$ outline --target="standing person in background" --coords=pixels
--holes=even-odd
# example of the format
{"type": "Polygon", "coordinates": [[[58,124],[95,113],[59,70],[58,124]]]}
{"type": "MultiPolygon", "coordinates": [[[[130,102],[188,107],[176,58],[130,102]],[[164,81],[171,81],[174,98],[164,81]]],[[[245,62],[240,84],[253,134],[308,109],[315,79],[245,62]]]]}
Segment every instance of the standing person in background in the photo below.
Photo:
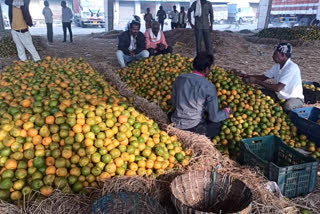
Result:
{"type": "Polygon", "coordinates": [[[66,1],[61,1],[62,11],[62,22],[63,28],[64,38],[63,42],[66,42],[67,28],[68,28],[70,38],[70,42],[73,42],[72,33],[71,24],[72,20],[71,19],[73,18],[73,14],[70,8],[66,6],[66,1]]]}
{"type": "Polygon", "coordinates": [[[49,6],[49,2],[48,1],[44,1],[44,4],[45,6],[42,13],[43,14],[45,18],[45,22],[47,27],[47,37],[48,45],[51,45],[53,41],[53,25],[52,27],[53,23],[53,14],[49,6]]]}
{"type": "Polygon", "coordinates": [[[161,27],[161,31],[163,31],[164,22],[167,17],[166,12],[164,11],[162,6],[160,6],[158,11],[157,13],[158,21],[161,27]]]}
{"type": "Polygon", "coordinates": [[[180,10],[178,24],[178,28],[186,28],[187,20],[187,15],[184,10],[184,7],[181,7],[180,10]]]}
{"type": "Polygon", "coordinates": [[[169,17],[171,20],[171,28],[174,29],[178,27],[179,12],[176,10],[176,6],[174,4],[173,9],[174,10],[169,13],[169,17]]]}
{"type": "Polygon", "coordinates": [[[147,8],[147,11],[145,15],[144,16],[145,23],[146,27],[146,32],[147,30],[147,29],[151,28],[151,23],[153,18],[151,13],[150,12],[150,8],[147,8]]]}
{"type": "Polygon", "coordinates": [[[29,6],[30,0],[5,0],[5,2],[8,6],[8,11],[10,22],[11,28],[12,28],[11,32],[14,43],[15,42],[18,54],[20,60],[23,61],[27,60],[27,55],[26,57],[25,48],[29,51],[34,61],[39,61],[40,57],[38,53],[33,44],[31,35],[28,29],[28,26],[32,26],[33,24],[31,16],[30,17],[29,6]]]}
{"type": "Polygon", "coordinates": [[[210,33],[213,29],[213,24],[214,20],[213,13],[212,4],[206,0],[196,0],[191,6],[188,11],[188,20],[191,26],[194,30],[195,32],[196,44],[197,54],[201,53],[202,40],[203,41],[204,39],[205,46],[208,53],[208,54],[213,55],[213,51],[210,33]],[[192,23],[191,16],[192,12],[194,12],[195,22],[194,26],[192,23]],[[210,15],[210,19],[209,21],[209,17],[210,15]]]}

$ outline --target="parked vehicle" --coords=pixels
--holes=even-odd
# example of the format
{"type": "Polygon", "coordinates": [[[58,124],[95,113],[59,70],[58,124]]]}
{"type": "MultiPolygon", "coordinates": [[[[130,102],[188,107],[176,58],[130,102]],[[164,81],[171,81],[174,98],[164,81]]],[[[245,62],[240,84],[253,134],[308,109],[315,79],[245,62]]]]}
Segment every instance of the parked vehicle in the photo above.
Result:
{"type": "Polygon", "coordinates": [[[252,23],[255,21],[256,17],[256,16],[252,8],[253,7],[246,6],[248,7],[240,7],[236,4],[228,4],[228,22],[231,23],[235,23],[235,22],[239,24],[248,23],[252,23]]]}
{"type": "Polygon", "coordinates": [[[215,5],[211,6],[213,7],[214,18],[214,22],[217,23],[222,24],[227,22],[228,18],[228,8],[227,4],[223,5],[215,5]]]}
{"type": "Polygon", "coordinates": [[[104,0],[74,0],[73,3],[74,16],[74,20],[76,25],[81,27],[94,26],[99,26],[103,27],[105,26],[104,7],[104,0]]]}
{"type": "Polygon", "coordinates": [[[284,22],[289,24],[290,26],[297,25],[302,26],[319,25],[320,15],[320,0],[289,0],[285,1],[281,0],[272,0],[272,7],[270,15],[270,20],[271,24],[275,25],[275,26],[284,22]]]}

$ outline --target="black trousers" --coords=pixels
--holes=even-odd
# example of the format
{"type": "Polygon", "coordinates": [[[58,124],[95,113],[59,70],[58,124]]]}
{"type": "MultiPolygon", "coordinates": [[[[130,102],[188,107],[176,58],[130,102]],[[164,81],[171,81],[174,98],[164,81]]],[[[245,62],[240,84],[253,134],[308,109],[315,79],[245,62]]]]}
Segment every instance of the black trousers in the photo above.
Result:
{"type": "MultiPolygon", "coordinates": [[[[222,126],[222,122],[214,123],[215,122],[206,121],[203,123],[201,123],[194,127],[189,129],[185,129],[185,131],[188,131],[199,134],[204,135],[210,139],[212,139],[216,136],[218,136],[221,130],[222,126]]],[[[171,117],[174,112],[169,112],[168,115],[168,119],[170,123],[172,123],[171,118],[171,117]]]]}
{"type": "Polygon", "coordinates": [[[46,23],[47,29],[47,39],[49,43],[52,43],[53,41],[53,24],[51,23],[46,23]]]}
{"type": "Polygon", "coordinates": [[[161,27],[161,31],[163,31],[164,23],[164,19],[163,21],[159,21],[159,23],[161,27]]]}
{"type": "Polygon", "coordinates": [[[186,28],[186,24],[178,24],[178,28],[186,28]]]}
{"type": "Polygon", "coordinates": [[[209,29],[195,29],[196,46],[197,54],[201,53],[202,46],[202,42],[203,40],[205,45],[206,51],[207,53],[213,55],[213,49],[211,39],[211,34],[209,29]]]}
{"type": "Polygon", "coordinates": [[[171,28],[173,29],[178,28],[178,23],[175,23],[171,22],[171,28]]]}
{"type": "Polygon", "coordinates": [[[274,91],[273,91],[266,89],[261,89],[262,93],[266,95],[271,97],[274,101],[278,102],[279,100],[279,99],[274,91]]]}
{"type": "Polygon", "coordinates": [[[188,131],[203,135],[204,135],[210,139],[212,139],[220,133],[222,126],[222,122],[216,123],[208,121],[205,122],[200,124],[192,128],[188,129],[185,130],[188,131]]]}
{"type": "Polygon", "coordinates": [[[172,53],[173,50],[172,47],[168,46],[167,49],[161,50],[162,51],[158,50],[157,50],[155,54],[155,49],[150,48],[149,50],[148,48],[149,54],[149,56],[154,56],[162,54],[162,55],[170,53],[172,53]]]}
{"type": "Polygon", "coordinates": [[[70,42],[71,42],[73,41],[72,36],[71,22],[64,22],[62,23],[63,25],[64,41],[63,39],[64,43],[66,41],[67,31],[67,27],[68,29],[70,38],[70,42]]]}

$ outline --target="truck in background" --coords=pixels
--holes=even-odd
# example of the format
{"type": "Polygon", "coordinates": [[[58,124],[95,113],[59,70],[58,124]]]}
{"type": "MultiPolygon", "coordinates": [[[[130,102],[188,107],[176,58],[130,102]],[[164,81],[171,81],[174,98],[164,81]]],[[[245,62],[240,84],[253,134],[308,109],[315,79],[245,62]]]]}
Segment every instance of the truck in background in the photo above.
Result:
{"type": "Polygon", "coordinates": [[[76,25],[81,27],[94,26],[99,26],[103,27],[105,26],[104,7],[104,0],[73,0],[74,21],[76,25]]]}
{"type": "Polygon", "coordinates": [[[239,6],[238,4],[232,3],[230,4],[228,4],[228,22],[231,23],[236,23],[240,24],[247,23],[253,23],[256,19],[256,15],[253,10],[253,8],[248,5],[246,6],[239,6]]]}
{"type": "Polygon", "coordinates": [[[214,22],[219,24],[223,24],[227,22],[228,18],[228,8],[227,4],[219,5],[213,5],[215,4],[212,5],[214,16],[214,22]]]}
{"type": "Polygon", "coordinates": [[[284,0],[286,1],[280,0],[272,0],[272,6],[270,16],[270,21],[272,25],[276,26],[280,24],[285,22],[290,26],[296,25],[303,26],[318,25],[320,18],[320,0],[284,0]]]}

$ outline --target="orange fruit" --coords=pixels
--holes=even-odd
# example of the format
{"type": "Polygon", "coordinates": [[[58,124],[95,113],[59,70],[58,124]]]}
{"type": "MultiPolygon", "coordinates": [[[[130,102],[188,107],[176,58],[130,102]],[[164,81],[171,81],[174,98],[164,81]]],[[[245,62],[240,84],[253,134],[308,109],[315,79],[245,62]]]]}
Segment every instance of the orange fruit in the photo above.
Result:
{"type": "Polygon", "coordinates": [[[136,176],[136,174],[137,176],[136,171],[131,170],[127,170],[126,172],[126,176],[136,176]]]}
{"type": "Polygon", "coordinates": [[[55,175],[56,173],[56,167],[52,165],[48,167],[47,167],[46,171],[46,175],[55,175]]]}
{"type": "Polygon", "coordinates": [[[60,177],[63,177],[67,176],[68,172],[66,168],[58,168],[56,171],[56,175],[60,177]]]}
{"type": "Polygon", "coordinates": [[[120,115],[118,118],[118,122],[122,124],[122,123],[126,123],[128,120],[128,116],[126,115],[120,115]]]}
{"type": "Polygon", "coordinates": [[[5,167],[6,169],[10,169],[13,170],[17,168],[17,164],[18,164],[16,160],[12,159],[8,159],[5,163],[5,167]]]}
{"type": "Polygon", "coordinates": [[[53,192],[53,188],[50,186],[44,186],[40,188],[41,195],[42,194],[45,196],[50,196],[53,192]]]}
{"type": "Polygon", "coordinates": [[[46,158],[46,166],[53,166],[55,163],[55,159],[52,157],[50,156],[46,158]]]}
{"type": "Polygon", "coordinates": [[[117,167],[121,167],[124,163],[125,162],[121,159],[123,158],[118,157],[120,158],[116,158],[114,161],[114,163],[115,163],[117,167]]]}
{"type": "Polygon", "coordinates": [[[55,117],[53,116],[48,116],[47,118],[46,116],[45,123],[49,125],[55,124],[54,123],[55,121],[55,117]]]}

